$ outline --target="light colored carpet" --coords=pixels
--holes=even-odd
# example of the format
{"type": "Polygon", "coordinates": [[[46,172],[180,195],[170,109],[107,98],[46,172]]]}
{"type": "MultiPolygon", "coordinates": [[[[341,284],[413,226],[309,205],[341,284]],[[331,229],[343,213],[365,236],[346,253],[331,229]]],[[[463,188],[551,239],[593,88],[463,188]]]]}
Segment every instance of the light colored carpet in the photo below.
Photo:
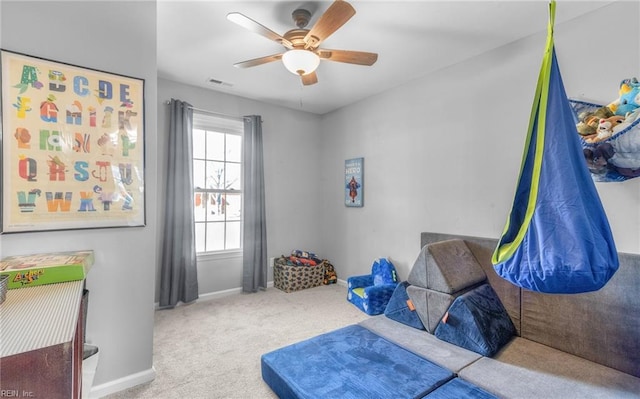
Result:
{"type": "Polygon", "coordinates": [[[237,294],[156,312],[154,338],[154,366],[158,375],[154,381],[105,397],[111,399],[153,398],[158,399],[186,398],[195,399],[204,398],[245,399],[278,398],[261,378],[260,358],[262,354],[334,329],[359,322],[369,317],[346,300],[346,287],[334,284],[288,293],[272,288],[253,294],[237,294]]]}

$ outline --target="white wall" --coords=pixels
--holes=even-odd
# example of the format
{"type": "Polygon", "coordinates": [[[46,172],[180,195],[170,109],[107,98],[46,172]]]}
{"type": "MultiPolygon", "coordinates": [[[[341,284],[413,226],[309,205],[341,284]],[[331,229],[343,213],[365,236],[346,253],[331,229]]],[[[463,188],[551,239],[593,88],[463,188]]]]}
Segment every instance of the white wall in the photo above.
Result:
{"type": "MultiPolygon", "coordinates": [[[[323,193],[318,181],[323,167],[322,159],[318,150],[321,140],[319,115],[288,109],[218,92],[181,84],[160,78],[158,84],[158,161],[161,177],[165,171],[166,147],[169,119],[169,108],[165,103],[172,98],[187,101],[195,107],[234,116],[257,114],[263,117],[263,140],[268,253],[270,257],[289,253],[296,248],[311,250],[318,247],[320,238],[316,226],[320,225],[323,217],[318,211],[323,193]]],[[[229,257],[218,261],[205,260],[198,263],[199,293],[204,294],[242,287],[242,266],[240,258],[229,257]]],[[[158,188],[159,210],[161,213],[165,189],[162,182],[158,188]]],[[[163,215],[159,214],[159,223],[162,227],[163,215]]]]}
{"type": "MultiPolygon", "coordinates": [[[[322,157],[325,165],[322,170],[323,200],[322,250],[333,260],[340,278],[367,272],[376,257],[387,256],[395,263],[401,278],[405,279],[420,249],[420,232],[427,231],[473,235],[498,238],[501,233],[513,200],[534,92],[546,39],[546,21],[540,21],[541,33],[500,48],[324,116],[322,122],[322,157]],[[365,158],[364,196],[365,206],[361,208],[346,208],[343,204],[344,159],[361,156],[365,158]]],[[[638,2],[619,2],[578,19],[556,26],[555,33],[559,62],[568,95],[596,100],[607,103],[617,97],[618,83],[623,78],[637,76],[640,70],[638,13],[638,2]],[[613,56],[603,57],[600,49],[613,56]]],[[[598,183],[597,187],[610,221],[619,251],[640,253],[640,178],[622,183],[598,183]]]]}
{"type": "MultiPolygon", "coordinates": [[[[90,291],[87,327],[87,339],[99,347],[99,363],[94,383],[104,393],[155,377],[152,367],[156,228],[156,202],[153,194],[146,197],[147,223],[146,227],[13,234],[0,236],[1,255],[84,249],[94,249],[96,259],[87,279],[87,287],[90,291]]],[[[4,49],[124,75],[145,79],[145,95],[146,167],[145,184],[147,192],[156,193],[158,184],[156,151],[157,147],[156,124],[156,6],[155,2],[30,2],[1,1],[1,45],[4,49]]]]}

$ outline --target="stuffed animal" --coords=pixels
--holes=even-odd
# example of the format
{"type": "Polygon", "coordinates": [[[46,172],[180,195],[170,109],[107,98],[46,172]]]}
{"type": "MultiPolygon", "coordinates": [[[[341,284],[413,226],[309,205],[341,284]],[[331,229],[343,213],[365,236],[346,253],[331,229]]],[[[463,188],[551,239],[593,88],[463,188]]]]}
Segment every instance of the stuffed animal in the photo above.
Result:
{"type": "Polygon", "coordinates": [[[609,107],[601,107],[592,112],[584,112],[578,115],[579,122],[576,127],[577,127],[578,133],[582,136],[587,136],[599,133],[597,131],[600,119],[605,118],[605,119],[614,116],[614,114],[609,107]]]}
{"type": "Polygon", "coordinates": [[[599,144],[592,148],[586,148],[582,150],[584,154],[588,169],[595,175],[604,175],[608,170],[610,166],[607,161],[616,153],[613,147],[610,143],[602,143],[604,144],[599,144]]]}
{"type": "Polygon", "coordinates": [[[597,132],[598,133],[584,137],[585,141],[589,143],[595,143],[603,141],[612,136],[614,131],[614,127],[625,121],[625,118],[621,116],[614,116],[607,118],[599,118],[597,132]]]}
{"type": "Polygon", "coordinates": [[[626,79],[621,82],[619,92],[619,98],[608,106],[616,115],[625,116],[629,113],[633,112],[640,107],[640,84],[636,78],[626,79]]]}
{"type": "Polygon", "coordinates": [[[613,133],[615,134],[620,131],[624,130],[637,120],[640,119],[640,107],[633,112],[627,114],[623,122],[622,122],[613,128],[613,133]]]}

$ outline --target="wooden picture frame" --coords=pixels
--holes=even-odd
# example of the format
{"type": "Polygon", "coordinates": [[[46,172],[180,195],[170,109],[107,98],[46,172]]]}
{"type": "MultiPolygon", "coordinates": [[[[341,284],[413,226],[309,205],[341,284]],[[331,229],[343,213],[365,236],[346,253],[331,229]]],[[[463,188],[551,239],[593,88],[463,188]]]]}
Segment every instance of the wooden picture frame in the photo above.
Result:
{"type": "Polygon", "coordinates": [[[2,71],[2,160],[1,233],[55,230],[145,226],[144,153],[144,80],[54,61],[9,51],[2,50],[0,54],[2,71]]]}

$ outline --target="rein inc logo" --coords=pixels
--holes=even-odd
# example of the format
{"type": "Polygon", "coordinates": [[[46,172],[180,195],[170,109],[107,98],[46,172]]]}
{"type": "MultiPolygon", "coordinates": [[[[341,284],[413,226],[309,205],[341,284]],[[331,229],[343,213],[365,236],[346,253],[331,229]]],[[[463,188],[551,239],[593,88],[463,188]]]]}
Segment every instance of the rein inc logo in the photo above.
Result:
{"type": "Polygon", "coordinates": [[[20,398],[35,397],[34,393],[31,391],[23,391],[12,389],[7,390],[3,389],[0,389],[0,398],[20,398]]]}

